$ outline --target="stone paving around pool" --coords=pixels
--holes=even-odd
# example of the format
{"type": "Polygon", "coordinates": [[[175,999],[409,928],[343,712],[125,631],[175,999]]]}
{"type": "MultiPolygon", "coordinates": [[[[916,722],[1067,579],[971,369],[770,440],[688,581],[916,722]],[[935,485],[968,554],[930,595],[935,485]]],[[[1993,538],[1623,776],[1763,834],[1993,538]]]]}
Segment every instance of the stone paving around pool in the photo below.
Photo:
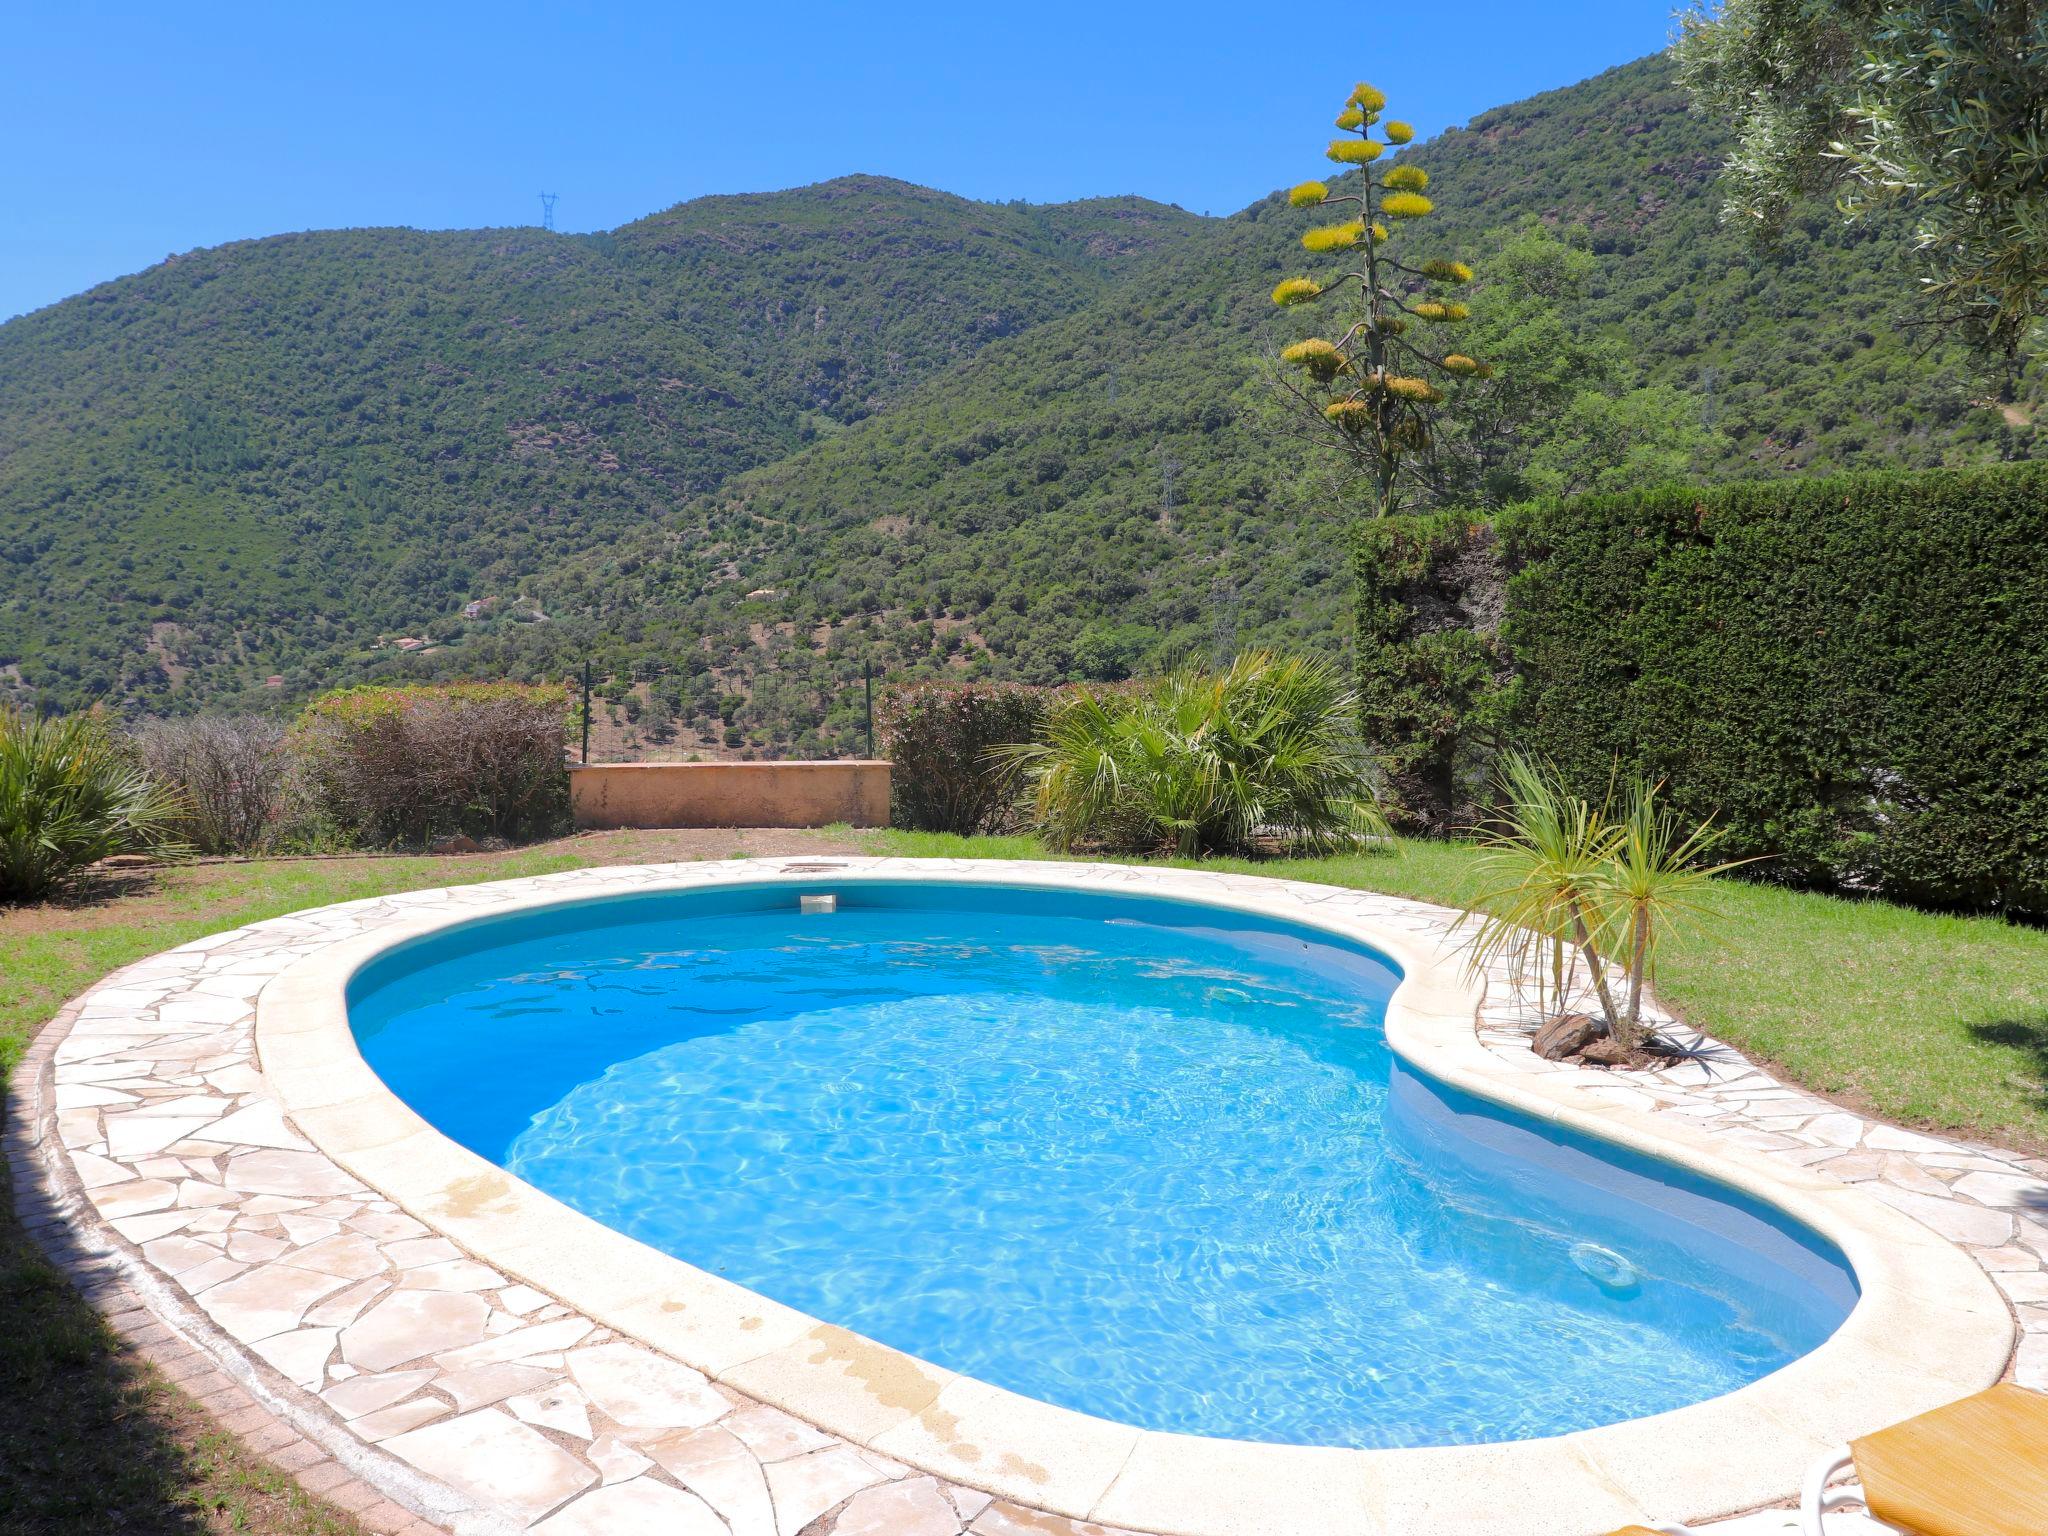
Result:
{"type": "MultiPolygon", "coordinates": [[[[36,1041],[16,1077],[9,1149],[22,1221],[149,1352],[166,1360],[258,1448],[383,1531],[703,1536],[1095,1536],[1108,1530],[991,1498],[833,1437],[601,1327],[548,1296],[481,1264],[327,1159],[296,1132],[267,1092],[252,1038],[256,996],[273,976],[319,947],[430,912],[490,912],[505,888],[488,885],[414,893],[317,909],[203,939],[125,968],[66,1007],[36,1041]]],[[[1747,1148],[1857,1184],[1965,1248],[2002,1291],[2024,1333],[2012,1370],[2023,1385],[2048,1388],[2048,1163],[1886,1127],[1780,1084],[1725,1047],[1700,1038],[1694,1059],[1653,1074],[1604,1073],[1540,1062],[1528,1049],[1529,1020],[1497,977],[1480,1021],[1482,1040],[1515,1072],[1568,1074],[1591,1099],[1686,1117],[1747,1148]]],[[[1418,936],[1446,935],[1457,914],[1415,902],[1334,889],[1329,899],[1418,936]]],[[[516,883],[522,892],[628,890],[663,870],[581,869],[516,883]]],[[[1780,1514],[1723,1524],[1730,1534],[1784,1529],[1780,1514]]],[[[828,864],[817,858],[724,865],[735,879],[792,863],[828,864]]],[[[917,872],[909,861],[860,860],[861,866],[917,872]]],[[[1206,875],[1225,890],[1241,877],[1206,875]]]]}

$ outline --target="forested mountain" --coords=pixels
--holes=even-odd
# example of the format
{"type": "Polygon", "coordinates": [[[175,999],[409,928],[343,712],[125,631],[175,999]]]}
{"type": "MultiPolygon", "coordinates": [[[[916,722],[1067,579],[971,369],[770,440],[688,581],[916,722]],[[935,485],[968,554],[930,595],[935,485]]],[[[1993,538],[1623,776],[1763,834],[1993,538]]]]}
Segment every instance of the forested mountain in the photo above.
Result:
{"type": "MultiPolygon", "coordinates": [[[[1111,676],[1171,651],[1260,641],[1341,650],[1349,487],[1283,427],[1260,361],[1285,339],[1266,290],[1309,264],[1296,243],[1305,219],[1276,196],[1214,221],[1131,197],[1051,207],[983,204],[860,176],[775,195],[702,199],[607,233],[350,231],[286,237],[197,252],[0,328],[0,664],[66,707],[100,696],[144,710],[290,700],[362,676],[559,673],[594,654],[603,676],[666,674],[634,701],[696,742],[803,751],[832,747],[862,664],[1030,677],[1111,676]],[[401,654],[399,635],[439,643],[401,654]]],[[[1476,267],[1474,334],[1554,378],[1552,405],[1492,427],[1507,482],[1535,487],[1657,436],[1655,463],[1720,476],[2024,455],[2035,441],[2024,416],[1979,405],[1962,357],[1897,323],[1910,291],[1900,221],[1844,229],[1833,209],[1814,208],[1779,251],[1759,256],[1717,221],[1720,133],[1687,106],[1660,57],[1490,113],[1409,153],[1433,175],[1431,236],[1476,267]],[[1487,276],[1488,255],[1546,241],[1577,264],[1569,290],[1536,293],[1487,276]],[[1584,385],[1585,403],[1633,402],[1607,417],[1551,408],[1584,385]]],[[[1304,123],[1302,163],[1274,167],[1275,181],[1316,173],[1319,124],[1304,123]]]]}

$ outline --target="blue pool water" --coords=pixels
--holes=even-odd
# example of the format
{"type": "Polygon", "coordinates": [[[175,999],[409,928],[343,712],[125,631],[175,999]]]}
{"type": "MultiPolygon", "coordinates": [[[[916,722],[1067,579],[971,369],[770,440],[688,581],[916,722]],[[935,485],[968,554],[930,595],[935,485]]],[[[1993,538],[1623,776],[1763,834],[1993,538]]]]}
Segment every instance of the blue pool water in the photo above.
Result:
{"type": "Polygon", "coordinates": [[[1489,1106],[1399,1064],[1382,1037],[1383,1010],[1399,974],[1376,953],[1317,931],[1184,902],[984,885],[841,883],[836,914],[801,915],[791,886],[630,896],[473,923],[394,950],[357,974],[349,1014],[365,1057],[395,1092],[450,1136],[607,1225],[769,1296],[960,1372],[1107,1418],[1166,1430],[1314,1444],[1399,1446],[1537,1437],[1670,1409],[1733,1389],[1816,1347],[1855,1304],[1854,1277],[1829,1243],[1769,1208],[1686,1171],[1489,1106]]]}

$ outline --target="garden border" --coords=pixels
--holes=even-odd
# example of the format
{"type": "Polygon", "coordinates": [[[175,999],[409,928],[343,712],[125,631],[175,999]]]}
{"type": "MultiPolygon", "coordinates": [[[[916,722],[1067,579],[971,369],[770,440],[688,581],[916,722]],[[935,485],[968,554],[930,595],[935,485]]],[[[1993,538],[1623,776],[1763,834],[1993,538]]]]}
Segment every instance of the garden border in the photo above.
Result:
{"type": "MultiPolygon", "coordinates": [[[[677,1431],[696,1441],[767,1402],[846,1434],[849,1443],[819,1442],[767,1470],[835,1458],[855,1500],[923,1486],[963,1523],[991,1518],[969,1487],[1037,1509],[1178,1533],[1293,1527],[1310,1518],[1323,1530],[1482,1529],[1512,1508],[1518,1532],[1598,1530],[1641,1518],[1727,1514],[1787,1494],[1812,1451],[1982,1385],[2002,1373],[2013,1336],[2005,1301],[1967,1254],[1869,1194],[1628,1102],[1646,1095],[1605,1074],[1555,1070],[1474,1031],[1481,995],[1450,972],[1444,909],[1345,889],[1199,871],[981,861],[809,858],[587,871],[344,904],[228,933],[135,966],[81,998],[80,1023],[102,1038],[58,1042],[57,1063],[102,1063],[96,1082],[123,1083],[117,1063],[156,1051],[167,1028],[224,1032],[167,1059],[247,1066],[247,998],[260,993],[257,1028],[268,1084],[237,1077],[232,1113],[264,1134],[254,1145],[296,1155],[304,1144],[274,1111],[287,1108],[303,1133],[373,1190],[327,1197],[382,1217],[422,1216],[476,1257],[446,1259],[541,1301],[571,1293],[582,1310],[576,1353],[626,1349],[607,1330],[649,1342],[717,1379],[677,1431]],[[1123,886],[1274,915],[1353,935],[1389,953],[1408,974],[1389,1008],[1389,1040],[1431,1074],[1533,1114],[1694,1166],[1783,1207],[1841,1244],[1865,1287],[1865,1300],[1829,1344],[1749,1388],[1668,1414],[1543,1441],[1379,1452],[1261,1445],[1134,1431],[969,1382],[769,1303],[591,1223],[440,1137],[386,1092],[353,1051],[339,989],[355,966],[398,941],[482,915],[624,891],[817,879],[914,877],[1062,886],[1123,886]],[[174,959],[224,953],[261,986],[216,986],[197,1010],[177,986],[137,986],[207,968],[174,959]],[[951,1481],[910,1476],[905,1462],[951,1481]]],[[[146,1233],[182,1208],[134,1186],[172,1182],[166,1166],[108,1177],[109,1124],[132,1119],[124,1104],[65,1105],[73,1154],[103,1219],[146,1233]]],[[[535,1421],[457,1399],[458,1419],[439,1398],[414,1429],[377,1425],[410,1474],[439,1472],[486,1507],[504,1490],[446,1460],[447,1425],[487,1417],[507,1434],[535,1421]]],[[[268,1359],[284,1337],[322,1346],[318,1361],[290,1360],[314,1409],[339,1386],[326,1361],[359,1317],[331,1325],[298,1316],[249,1346],[268,1359]]],[[[140,1162],[233,1162],[239,1140],[192,1123],[140,1162]]],[[[634,1451],[644,1473],[519,1509],[519,1524],[644,1485],[683,1497],[634,1451]]],[[[552,1302],[506,1323],[505,1334],[561,1320],[552,1302]]],[[[1787,1092],[1732,1060],[1727,1080],[1761,1079],[1755,1093],[1787,1092]]],[[[685,1490],[699,1486],[662,1456],[652,1457],[685,1490]]],[[[770,1530],[794,1536],[777,1498],[770,1530]]],[[[444,1375],[477,1352],[455,1345],[444,1375]]],[[[555,1373],[586,1387],[573,1364],[555,1373]]]]}

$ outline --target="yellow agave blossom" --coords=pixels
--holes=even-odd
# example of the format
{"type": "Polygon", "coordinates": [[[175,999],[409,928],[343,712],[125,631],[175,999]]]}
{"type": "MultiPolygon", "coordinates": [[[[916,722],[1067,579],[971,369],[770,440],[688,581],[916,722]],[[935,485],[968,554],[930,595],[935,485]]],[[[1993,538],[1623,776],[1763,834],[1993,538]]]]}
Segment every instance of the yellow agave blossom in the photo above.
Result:
{"type": "Polygon", "coordinates": [[[1299,184],[1289,191],[1289,204],[1296,208],[1314,206],[1321,203],[1327,198],[1329,190],[1326,183],[1312,180],[1299,184]]]}
{"type": "Polygon", "coordinates": [[[1424,403],[1435,403],[1444,397],[1428,380],[1411,376],[1389,375],[1384,382],[1385,389],[1394,396],[1407,400],[1424,403]]]}
{"type": "Polygon", "coordinates": [[[1466,355],[1458,353],[1450,353],[1442,359],[1441,366],[1448,372],[1463,376],[1471,376],[1477,374],[1482,366],[1477,361],[1466,355]]]}
{"type": "Polygon", "coordinates": [[[1305,232],[1300,239],[1303,247],[1311,252],[1322,253],[1348,249],[1355,245],[1364,237],[1365,227],[1362,220],[1354,220],[1347,223],[1315,227],[1305,232]]]}
{"type": "Polygon", "coordinates": [[[1354,88],[1348,99],[1348,104],[1368,113],[1376,113],[1382,111],[1387,104],[1387,99],[1383,92],[1365,82],[1360,82],[1354,88]]]}
{"type": "Polygon", "coordinates": [[[1385,225],[1375,222],[1371,227],[1371,237],[1374,242],[1385,242],[1389,237],[1389,233],[1385,225]]]}
{"type": "Polygon", "coordinates": [[[1372,427],[1374,419],[1374,408],[1366,401],[1353,399],[1333,403],[1324,409],[1324,414],[1331,423],[1349,435],[1361,435],[1372,427]]]}
{"type": "Polygon", "coordinates": [[[1386,172],[1383,180],[1385,186],[1395,189],[1420,192],[1426,189],[1429,181],[1428,173],[1418,166],[1404,163],[1393,167],[1386,172]]]}
{"type": "Polygon", "coordinates": [[[1383,129],[1389,141],[1396,145],[1405,145],[1413,139],[1414,133],[1412,125],[1399,120],[1387,120],[1383,129]]]}
{"type": "Polygon", "coordinates": [[[1444,259],[1434,259],[1424,263],[1422,269],[1425,276],[1437,281],[1461,284],[1471,282],[1474,271],[1465,263],[1444,259]]]}
{"type": "Polygon", "coordinates": [[[1282,281],[1272,292],[1272,299],[1277,305],[1288,306],[1306,303],[1320,296],[1322,291],[1319,285],[1311,280],[1303,278],[1293,278],[1282,281]]]}
{"type": "Polygon", "coordinates": [[[1420,318],[1437,322],[1458,322],[1469,318],[1469,308],[1461,303],[1431,300],[1417,303],[1411,307],[1414,314],[1420,318]]]}
{"type": "Polygon", "coordinates": [[[1359,129],[1365,125],[1366,120],[1364,112],[1355,107],[1349,107],[1338,115],[1334,122],[1334,126],[1347,131],[1359,129]]]}
{"type": "Polygon", "coordinates": [[[1407,321],[1402,316],[1391,314],[1383,314],[1378,320],[1366,322],[1366,330],[1375,331],[1383,335],[1402,335],[1407,329],[1407,321]]]}
{"type": "Polygon", "coordinates": [[[1390,217],[1407,219],[1421,217],[1430,213],[1434,207],[1430,199],[1418,193],[1407,191],[1396,191],[1386,196],[1381,203],[1381,211],[1390,217]]]}
{"type": "Polygon", "coordinates": [[[1326,381],[1343,371],[1347,365],[1346,357],[1333,343],[1321,338],[1310,338],[1284,348],[1280,355],[1284,361],[1301,367],[1319,381],[1326,381]]]}
{"type": "Polygon", "coordinates": [[[1409,415],[1396,423],[1389,434],[1394,443],[1400,447],[1420,451],[1428,446],[1430,439],[1429,433],[1424,423],[1415,416],[1409,415]]]}
{"type": "Polygon", "coordinates": [[[1327,159],[1340,164],[1366,164],[1376,159],[1384,150],[1380,143],[1367,139],[1341,139],[1331,141],[1326,151],[1327,159]]]}

